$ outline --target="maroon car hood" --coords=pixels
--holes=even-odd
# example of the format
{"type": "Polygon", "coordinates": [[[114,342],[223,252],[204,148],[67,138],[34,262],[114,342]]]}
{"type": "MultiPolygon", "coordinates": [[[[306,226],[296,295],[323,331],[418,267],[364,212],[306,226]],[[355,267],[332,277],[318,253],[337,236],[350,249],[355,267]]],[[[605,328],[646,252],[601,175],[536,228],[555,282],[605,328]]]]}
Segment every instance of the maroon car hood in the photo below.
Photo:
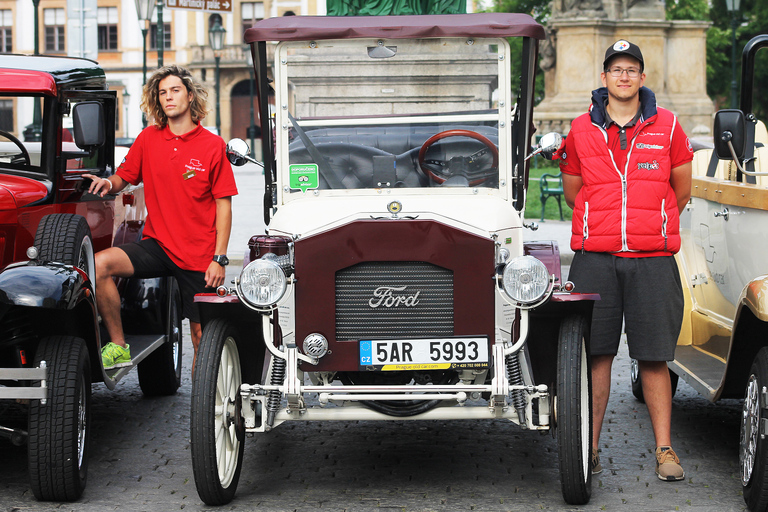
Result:
{"type": "Polygon", "coordinates": [[[33,179],[19,176],[7,175],[0,174],[0,211],[7,211],[22,207],[45,198],[48,193],[48,189],[45,184],[33,179]]]}

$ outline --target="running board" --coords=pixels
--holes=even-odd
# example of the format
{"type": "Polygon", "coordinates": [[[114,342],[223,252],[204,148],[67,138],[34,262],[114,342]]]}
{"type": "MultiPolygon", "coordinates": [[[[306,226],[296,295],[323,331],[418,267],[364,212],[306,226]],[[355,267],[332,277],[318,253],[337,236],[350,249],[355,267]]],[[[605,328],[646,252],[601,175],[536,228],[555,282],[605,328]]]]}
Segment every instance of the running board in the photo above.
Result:
{"type": "Polygon", "coordinates": [[[128,367],[124,367],[116,368],[104,371],[105,376],[115,384],[123,378],[134,368],[167,340],[167,335],[149,334],[151,335],[125,335],[125,341],[130,347],[132,365],[128,367]]]}

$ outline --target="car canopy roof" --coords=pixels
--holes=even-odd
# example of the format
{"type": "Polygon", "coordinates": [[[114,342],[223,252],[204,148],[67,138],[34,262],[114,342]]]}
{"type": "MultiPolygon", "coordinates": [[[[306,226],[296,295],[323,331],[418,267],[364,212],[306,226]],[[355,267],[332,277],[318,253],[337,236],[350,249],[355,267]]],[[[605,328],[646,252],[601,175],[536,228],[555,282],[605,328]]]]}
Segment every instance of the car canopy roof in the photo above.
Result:
{"type": "Polygon", "coordinates": [[[378,38],[391,39],[457,37],[520,37],[525,36],[544,40],[544,28],[529,15],[517,13],[478,13],[471,14],[416,15],[396,16],[288,16],[268,18],[258,22],[246,31],[244,37],[245,42],[250,43],[261,41],[289,41],[356,38],[378,38]]]}
{"type": "Polygon", "coordinates": [[[56,96],[59,88],[87,88],[104,89],[106,85],[105,71],[95,62],[87,59],[63,57],[12,55],[0,55],[0,92],[38,93],[56,96]]]}

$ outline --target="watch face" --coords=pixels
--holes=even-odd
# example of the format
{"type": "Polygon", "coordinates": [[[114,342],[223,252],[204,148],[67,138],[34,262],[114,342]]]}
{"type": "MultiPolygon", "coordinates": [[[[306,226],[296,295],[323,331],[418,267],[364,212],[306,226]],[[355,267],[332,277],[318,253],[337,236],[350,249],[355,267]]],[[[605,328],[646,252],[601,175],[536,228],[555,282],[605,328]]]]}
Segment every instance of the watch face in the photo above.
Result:
{"type": "Polygon", "coordinates": [[[229,264],[228,256],[224,255],[217,255],[215,256],[214,256],[213,260],[223,266],[225,266],[229,264]]]}

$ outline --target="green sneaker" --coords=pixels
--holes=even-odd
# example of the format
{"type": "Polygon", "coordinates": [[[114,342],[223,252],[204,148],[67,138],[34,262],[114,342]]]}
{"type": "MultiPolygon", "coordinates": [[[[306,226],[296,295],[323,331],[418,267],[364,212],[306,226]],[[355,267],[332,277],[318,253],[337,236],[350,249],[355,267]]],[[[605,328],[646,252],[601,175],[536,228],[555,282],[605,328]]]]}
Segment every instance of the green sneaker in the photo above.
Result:
{"type": "Polygon", "coordinates": [[[123,367],[128,367],[132,365],[130,353],[130,346],[126,344],[125,348],[110,341],[102,350],[102,361],[104,369],[106,370],[123,367]]]}

